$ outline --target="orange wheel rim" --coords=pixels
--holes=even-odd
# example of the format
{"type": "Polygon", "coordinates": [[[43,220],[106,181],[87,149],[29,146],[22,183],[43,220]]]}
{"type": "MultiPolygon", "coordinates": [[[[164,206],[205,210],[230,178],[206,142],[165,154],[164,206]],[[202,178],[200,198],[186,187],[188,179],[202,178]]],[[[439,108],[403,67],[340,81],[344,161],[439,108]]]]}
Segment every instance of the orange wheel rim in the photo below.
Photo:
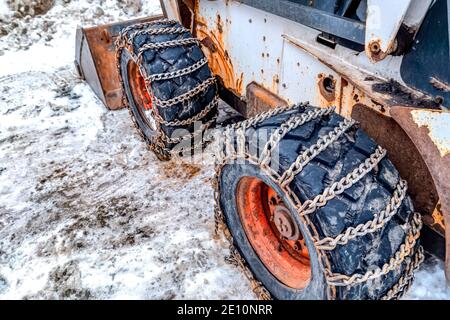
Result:
{"type": "Polygon", "coordinates": [[[240,219],[247,237],[254,250],[267,269],[281,282],[287,286],[296,289],[303,289],[309,284],[311,277],[311,270],[309,254],[305,241],[297,224],[277,193],[261,180],[254,177],[244,177],[239,182],[236,192],[237,206],[240,219]]]}
{"type": "Polygon", "coordinates": [[[129,80],[131,91],[137,105],[145,110],[152,110],[152,99],[147,89],[146,83],[136,63],[132,60],[129,61],[128,68],[129,80]]]}

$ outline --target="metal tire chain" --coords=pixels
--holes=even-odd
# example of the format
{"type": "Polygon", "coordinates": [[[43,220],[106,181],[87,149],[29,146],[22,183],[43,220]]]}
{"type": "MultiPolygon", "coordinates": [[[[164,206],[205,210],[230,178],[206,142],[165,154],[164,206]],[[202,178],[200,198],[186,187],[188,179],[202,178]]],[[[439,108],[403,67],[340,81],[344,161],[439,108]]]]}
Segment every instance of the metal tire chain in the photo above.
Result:
{"type": "Polygon", "coordinates": [[[379,213],[375,214],[373,219],[358,225],[355,227],[350,227],[335,237],[327,237],[317,241],[316,244],[320,250],[333,250],[339,245],[344,245],[354,238],[363,236],[369,233],[373,233],[382,228],[388,223],[397,212],[406,196],[407,188],[407,184],[405,180],[400,180],[396,187],[394,193],[385,209],[379,213]]]}
{"type": "Polygon", "coordinates": [[[245,260],[241,256],[238,251],[234,246],[230,246],[230,255],[225,258],[226,262],[236,266],[242,270],[247,279],[251,279],[250,284],[251,282],[252,291],[257,295],[260,300],[271,300],[271,296],[267,289],[263,286],[261,282],[257,281],[254,277],[253,274],[246,264],[245,260]]]}
{"type": "Polygon", "coordinates": [[[297,209],[300,215],[307,215],[313,213],[317,209],[326,205],[328,201],[334,198],[352,186],[361,179],[377,165],[383,159],[387,151],[380,146],[378,146],[375,152],[370,155],[367,159],[351,172],[337,182],[335,182],[325,189],[322,194],[316,196],[315,198],[307,200],[302,204],[297,205],[297,209]]]}
{"type": "Polygon", "coordinates": [[[278,144],[290,131],[311,121],[328,114],[335,110],[334,106],[329,108],[319,109],[315,109],[308,112],[300,114],[301,115],[296,114],[288,118],[285,122],[281,124],[280,128],[276,129],[271,135],[267,143],[266,143],[260,156],[260,161],[262,166],[265,166],[269,164],[271,160],[271,152],[278,144]]]}
{"type": "Polygon", "coordinates": [[[411,286],[413,282],[414,278],[414,273],[419,267],[424,260],[424,253],[423,247],[420,246],[413,258],[408,262],[405,268],[405,272],[400,278],[394,286],[380,299],[383,300],[387,300],[400,299],[408,290],[411,286]]]}
{"type": "Polygon", "coordinates": [[[143,53],[148,50],[158,50],[185,45],[195,44],[199,45],[200,44],[200,40],[196,38],[187,38],[185,39],[174,40],[158,43],[148,43],[143,45],[138,51],[138,59],[140,59],[143,53]]]}
{"type": "Polygon", "coordinates": [[[220,98],[216,95],[210,103],[200,112],[192,117],[188,119],[184,120],[167,121],[162,118],[162,117],[155,113],[155,117],[157,121],[164,125],[169,126],[185,126],[193,123],[200,120],[206,116],[213,108],[218,106],[219,99],[220,98]]]}
{"type": "Polygon", "coordinates": [[[363,274],[356,273],[350,276],[336,273],[329,273],[327,276],[328,283],[335,286],[348,286],[366,282],[369,280],[375,279],[387,274],[392,271],[397,269],[404,262],[406,258],[414,254],[414,248],[419,237],[422,226],[421,215],[418,213],[414,213],[413,219],[409,225],[409,232],[406,237],[405,241],[390,260],[381,267],[378,267],[363,274]]]}
{"type": "MultiPolygon", "coordinates": [[[[251,271],[245,261],[234,246],[232,235],[227,225],[225,217],[220,206],[220,191],[219,178],[223,167],[228,161],[237,159],[237,153],[228,153],[235,148],[226,149],[227,154],[223,154],[222,147],[220,154],[216,159],[215,179],[213,181],[215,204],[214,214],[215,218],[215,234],[218,235],[221,229],[224,233],[226,238],[230,244],[230,249],[234,258],[240,261],[239,266],[252,284],[252,287],[260,299],[265,299],[270,298],[270,294],[266,288],[258,281],[254,277],[251,271]]],[[[268,112],[260,114],[253,118],[248,119],[240,123],[233,124],[227,127],[222,136],[226,140],[232,129],[240,129],[245,133],[245,129],[255,125],[277,114],[294,109],[297,105],[286,107],[279,107],[268,112]]],[[[420,246],[416,255],[416,261],[413,265],[413,270],[404,275],[397,284],[393,286],[385,297],[398,298],[399,296],[397,292],[402,292],[407,291],[406,284],[412,282],[411,275],[419,266],[423,259],[423,248],[420,246]]],[[[316,247],[317,252],[320,260],[324,266],[325,270],[330,274],[331,266],[327,256],[320,248],[316,247]]],[[[280,176],[269,168],[262,168],[275,183],[278,183],[280,176]]],[[[301,219],[305,220],[307,226],[312,229],[307,231],[317,234],[315,227],[308,218],[308,215],[300,215],[301,219]]],[[[288,198],[293,203],[298,203],[298,200],[288,186],[281,189],[287,191],[288,198]]],[[[386,151],[379,148],[371,157],[366,160],[366,164],[371,158],[373,162],[378,158],[373,155],[378,155],[384,157],[386,151]]],[[[259,164],[259,159],[252,158],[252,156],[246,152],[244,156],[247,161],[255,164],[259,164]]],[[[416,223],[420,224],[420,227],[416,227],[415,238],[417,239],[421,225],[420,215],[415,214],[416,223]]],[[[335,287],[329,284],[329,296],[335,296],[336,292],[335,287]]],[[[364,163],[353,171],[355,172],[361,172],[361,168],[364,163]]],[[[317,242],[318,236],[311,236],[317,242]]],[[[408,257],[403,257],[400,263],[408,257]]]]}
{"type": "Polygon", "coordinates": [[[151,82],[153,81],[157,81],[170,79],[183,76],[191,73],[199,69],[209,62],[208,61],[205,57],[194,64],[190,66],[183,69],[182,69],[167,73],[163,73],[151,75],[146,80],[151,82]]]}
{"type": "Polygon", "coordinates": [[[308,163],[333,143],[337,141],[346,131],[357,122],[352,119],[345,119],[344,121],[340,122],[338,126],[324,136],[319,138],[317,142],[304,151],[303,153],[299,155],[292,165],[283,173],[279,181],[280,185],[285,186],[293,180],[297,174],[299,174],[308,163]]]}
{"type": "MultiPolygon", "coordinates": [[[[127,31],[125,29],[134,29],[130,27],[138,27],[137,25],[129,26],[122,31],[120,35],[117,39],[115,44],[116,46],[116,67],[119,72],[118,73],[119,80],[122,93],[122,104],[127,107],[129,113],[132,120],[132,122],[138,133],[146,144],[148,149],[156,154],[159,159],[164,160],[170,160],[171,156],[171,152],[164,144],[161,140],[156,137],[148,138],[142,131],[139,127],[133,114],[125,94],[125,85],[120,71],[121,55],[126,46],[125,36],[127,31]]],[[[150,24],[147,22],[146,26],[150,24]]]]}
{"type": "MultiPolygon", "coordinates": [[[[139,134],[146,143],[149,149],[158,155],[158,157],[164,160],[170,160],[172,153],[164,144],[163,140],[170,140],[160,128],[159,122],[157,130],[159,135],[152,139],[145,136],[138,126],[129,106],[125,93],[125,89],[124,82],[120,72],[118,72],[119,76],[119,80],[122,90],[122,104],[127,107],[133,123],[139,134]]],[[[160,20],[131,25],[123,29],[116,41],[116,66],[117,70],[120,70],[120,62],[122,50],[126,49],[126,43],[130,44],[130,40],[127,35],[128,32],[136,29],[141,30],[149,26],[164,23],[174,24],[178,22],[174,20],[162,19],[160,20]]],[[[191,123],[199,120],[209,113],[204,110],[197,115],[193,117],[196,120],[188,119],[178,122],[182,125],[182,123],[191,123]]],[[[178,121],[170,122],[163,121],[162,124],[169,125],[177,125],[178,121]]],[[[216,119],[217,115],[214,116],[212,120],[207,123],[205,129],[209,127],[216,119]]],[[[155,112],[153,112],[156,120],[164,120],[155,112]]],[[[211,102],[206,109],[212,110],[215,105],[211,102]]],[[[159,28],[154,32],[161,34],[161,29],[173,29],[171,28],[159,28]]],[[[185,136],[173,141],[180,141],[186,138],[188,136],[185,136]]],[[[131,50],[130,52],[137,62],[139,58],[134,56],[131,50]]],[[[217,94],[212,101],[217,101],[218,97],[217,94]]],[[[146,72],[140,68],[142,73],[146,75],[146,72]]],[[[146,86],[148,87],[149,83],[146,79],[146,86]]],[[[195,133],[193,133],[189,136],[195,137],[195,133]]],[[[195,71],[197,69],[193,69],[191,72],[195,71]]]]}
{"type": "Polygon", "coordinates": [[[221,229],[229,245],[230,254],[225,258],[225,262],[229,263],[239,268],[248,280],[253,291],[259,300],[271,300],[272,298],[269,292],[260,281],[255,278],[247,263],[242,257],[237,249],[234,245],[234,241],[226,223],[225,218],[220,207],[220,200],[219,183],[218,183],[221,170],[221,166],[216,166],[215,171],[215,176],[213,180],[214,196],[215,199],[214,212],[215,227],[214,232],[217,238],[221,229]]]}
{"type": "Polygon", "coordinates": [[[180,34],[188,32],[189,30],[183,27],[160,27],[162,28],[154,29],[141,29],[133,31],[128,38],[127,42],[130,46],[133,42],[135,37],[139,35],[150,35],[171,34],[180,34]]]}
{"type": "Polygon", "coordinates": [[[156,105],[162,108],[164,108],[169,107],[193,98],[197,95],[205,91],[209,88],[209,86],[216,83],[216,81],[215,77],[210,77],[194,88],[189,91],[185,93],[168,100],[161,100],[155,97],[154,98],[156,105]]]}
{"type": "Polygon", "coordinates": [[[194,132],[180,137],[172,138],[168,137],[165,133],[161,131],[161,139],[162,139],[168,143],[174,144],[179,143],[189,138],[192,139],[203,133],[206,129],[210,128],[215,122],[217,118],[217,114],[210,120],[204,124],[202,124],[201,129],[198,130],[194,132]]]}
{"type": "Polygon", "coordinates": [[[261,113],[251,118],[246,119],[246,120],[229,125],[228,128],[233,129],[243,128],[245,130],[262,122],[273,116],[280,114],[284,112],[294,110],[294,109],[303,107],[308,105],[309,101],[304,103],[296,104],[292,105],[282,106],[277,107],[266,112],[261,113]]]}
{"type": "MultiPolygon", "coordinates": [[[[119,38],[125,39],[128,32],[135,30],[141,30],[150,26],[158,24],[167,24],[172,25],[176,23],[178,23],[178,21],[171,19],[164,18],[164,19],[157,20],[153,21],[139,23],[130,25],[121,30],[119,38]]],[[[131,44],[131,42],[127,44],[131,44]]]]}
{"type": "Polygon", "coordinates": [[[219,190],[218,179],[220,175],[218,170],[219,166],[218,164],[226,158],[226,155],[223,154],[222,145],[222,141],[226,138],[226,134],[227,130],[243,128],[245,130],[250,127],[262,122],[273,116],[277,115],[284,112],[299,108],[308,104],[308,102],[299,104],[284,106],[280,106],[265,112],[259,114],[251,118],[246,119],[246,120],[229,125],[223,133],[218,143],[220,150],[216,150],[216,163],[217,161],[216,170],[216,178],[213,183],[214,190],[216,202],[215,209],[215,234],[217,235],[219,231],[222,220],[223,215],[220,208],[217,204],[218,204],[219,194],[219,190]],[[217,156],[218,152],[220,156],[217,156]]]}

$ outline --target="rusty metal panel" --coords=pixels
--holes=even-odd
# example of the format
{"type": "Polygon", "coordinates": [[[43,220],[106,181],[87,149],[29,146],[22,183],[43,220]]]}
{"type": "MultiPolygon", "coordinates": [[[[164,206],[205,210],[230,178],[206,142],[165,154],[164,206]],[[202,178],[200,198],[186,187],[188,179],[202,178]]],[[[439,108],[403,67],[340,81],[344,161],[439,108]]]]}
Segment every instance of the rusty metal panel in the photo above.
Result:
{"type": "Polygon", "coordinates": [[[421,154],[432,176],[439,197],[440,205],[437,210],[441,211],[433,213],[438,216],[442,214],[445,226],[446,246],[446,275],[448,280],[450,280],[450,185],[449,181],[450,173],[450,113],[445,111],[425,110],[397,106],[391,108],[390,112],[392,116],[409,136],[421,154]]]}
{"type": "Polygon", "coordinates": [[[260,113],[267,111],[278,106],[286,106],[287,102],[276,95],[272,93],[258,84],[253,82],[247,86],[247,107],[243,115],[246,117],[251,117],[255,116],[260,113]]]}
{"type": "Polygon", "coordinates": [[[115,49],[115,41],[118,36],[121,29],[132,24],[162,19],[164,15],[154,15],[156,16],[147,17],[109,24],[86,28],[78,27],[76,37],[76,46],[75,61],[80,74],[88,83],[96,94],[108,108],[113,110],[123,108],[122,99],[122,92],[120,86],[118,71],[116,66],[115,49]]]}

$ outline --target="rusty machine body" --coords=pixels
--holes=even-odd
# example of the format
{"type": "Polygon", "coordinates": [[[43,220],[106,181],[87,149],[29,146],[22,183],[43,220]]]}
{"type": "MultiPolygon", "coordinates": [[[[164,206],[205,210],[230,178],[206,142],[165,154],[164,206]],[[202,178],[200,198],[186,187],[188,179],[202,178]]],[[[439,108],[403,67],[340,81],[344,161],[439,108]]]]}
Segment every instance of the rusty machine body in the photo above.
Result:
{"type": "MultiPolygon", "coordinates": [[[[394,2],[385,0],[353,0],[335,1],[279,0],[161,0],[164,16],[178,21],[200,40],[211,69],[220,84],[220,97],[247,118],[277,106],[306,101],[321,107],[335,106],[338,113],[357,120],[365,131],[379,144],[388,150],[392,160],[407,183],[416,209],[422,213],[426,229],[423,233],[422,242],[428,251],[446,260],[446,277],[450,280],[450,182],[450,50],[449,46],[450,0],[399,0],[394,2]]],[[[114,57],[114,40],[121,28],[136,21],[78,30],[76,62],[81,73],[109,109],[122,108],[122,99],[114,57]]],[[[146,21],[162,18],[158,16],[140,19],[146,21]]]]}

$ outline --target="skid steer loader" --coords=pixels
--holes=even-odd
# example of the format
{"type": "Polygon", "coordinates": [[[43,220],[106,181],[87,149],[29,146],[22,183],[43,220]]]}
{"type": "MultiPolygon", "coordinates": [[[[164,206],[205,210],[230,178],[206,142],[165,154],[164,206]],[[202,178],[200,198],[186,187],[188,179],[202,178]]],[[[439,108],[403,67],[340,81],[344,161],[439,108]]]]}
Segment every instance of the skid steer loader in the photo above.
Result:
{"type": "Polygon", "coordinates": [[[446,274],[450,280],[450,115],[450,53],[449,42],[450,0],[161,0],[163,15],[90,28],[78,28],[76,62],[78,70],[109,109],[127,107],[139,132],[159,159],[168,160],[179,151],[180,144],[191,149],[206,143],[205,133],[216,126],[219,100],[224,101],[247,119],[223,127],[216,140],[215,216],[217,229],[223,231],[231,246],[230,262],[242,268],[259,298],[292,299],[398,299],[411,287],[415,271],[424,259],[424,251],[445,260],[446,274]]]}

